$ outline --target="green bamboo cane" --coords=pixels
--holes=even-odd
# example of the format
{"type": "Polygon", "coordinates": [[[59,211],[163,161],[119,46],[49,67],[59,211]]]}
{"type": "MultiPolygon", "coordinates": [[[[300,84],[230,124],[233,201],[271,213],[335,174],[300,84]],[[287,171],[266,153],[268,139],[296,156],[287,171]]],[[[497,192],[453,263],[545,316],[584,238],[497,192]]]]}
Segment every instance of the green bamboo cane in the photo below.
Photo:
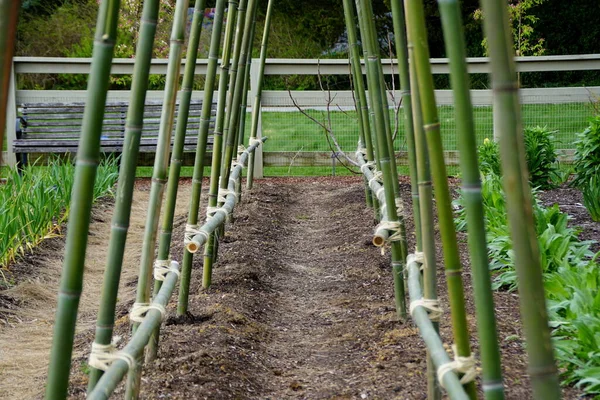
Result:
{"type": "MultiPolygon", "coordinates": [[[[264,78],[264,74],[269,36],[272,14],[274,0],[269,0],[267,7],[260,54],[258,77],[256,84],[254,102],[253,100],[251,123],[250,143],[251,145],[255,139],[256,141],[261,110],[261,101],[264,78]]],[[[248,164],[247,177],[247,188],[248,190],[252,189],[254,176],[254,164],[255,156],[253,151],[250,156],[248,164]]]]}
{"type": "Polygon", "coordinates": [[[470,256],[478,327],[482,368],[482,386],[485,398],[491,400],[504,400],[504,392],[493,297],[489,268],[484,215],[474,120],[469,89],[470,84],[468,75],[460,6],[457,0],[438,0],[442,22],[447,55],[450,61],[450,74],[454,97],[454,103],[456,118],[456,125],[462,180],[462,194],[465,198],[470,256]]]}
{"type": "MultiPolygon", "coordinates": [[[[229,80],[226,109],[228,110],[224,121],[223,135],[222,148],[221,150],[224,155],[228,134],[229,136],[229,125],[234,93],[235,83],[237,78],[237,74],[243,36],[244,30],[245,17],[247,10],[247,0],[241,0],[238,9],[235,34],[231,64],[229,76],[229,80]]],[[[221,170],[224,168],[221,165],[221,170]]]]}
{"type": "Polygon", "coordinates": [[[403,273],[406,257],[405,230],[397,209],[396,199],[399,198],[398,181],[393,146],[390,146],[391,138],[391,133],[387,128],[385,124],[387,109],[384,105],[385,92],[381,94],[381,65],[376,44],[376,33],[373,21],[373,14],[370,1],[359,0],[361,12],[358,17],[362,22],[361,27],[364,35],[368,58],[367,66],[369,93],[374,114],[375,129],[377,137],[378,154],[384,185],[386,189],[386,210],[388,221],[398,225],[401,240],[391,242],[392,262],[392,268],[396,306],[398,315],[401,320],[406,319],[406,312],[403,273]]]}
{"type": "MultiPolygon", "coordinates": [[[[3,132],[6,125],[6,112],[8,101],[8,93],[10,85],[12,62],[15,46],[16,31],[20,6],[21,1],[9,0],[0,0],[0,126],[3,132]]],[[[3,148],[3,139],[4,135],[0,135],[0,148],[3,148]]]]}
{"type": "MultiPolygon", "coordinates": [[[[204,92],[204,96],[194,168],[192,184],[192,191],[187,223],[191,227],[195,227],[198,223],[202,180],[204,173],[204,161],[214,90],[219,50],[221,43],[223,16],[226,0],[217,0],[210,46],[204,92]]],[[[177,311],[178,315],[184,315],[187,311],[188,305],[190,281],[193,255],[184,249],[183,255],[181,277],[177,311]]],[[[230,27],[237,11],[237,2],[230,0],[228,14],[227,25],[219,86],[219,96],[223,81],[227,82],[227,71],[229,59],[232,30],[230,27]]],[[[221,97],[219,97],[214,131],[213,152],[213,161],[220,148],[217,144],[220,134],[220,122],[223,111],[221,97]]]]}
{"type": "MultiPolygon", "coordinates": [[[[421,0],[405,0],[406,14],[406,22],[413,48],[415,68],[421,99],[421,106],[423,118],[423,127],[427,141],[427,147],[433,173],[433,181],[444,256],[453,330],[458,356],[463,357],[470,357],[471,353],[470,348],[468,327],[465,308],[464,291],[461,274],[462,266],[460,262],[445,163],[440,133],[440,125],[437,114],[429,57],[423,5],[421,0]]],[[[474,382],[469,382],[465,386],[467,392],[472,398],[476,398],[476,390],[474,382]]]]}
{"type": "MultiPolygon", "coordinates": [[[[422,247],[416,249],[423,252],[425,261],[423,274],[424,298],[433,301],[437,300],[437,269],[433,199],[433,193],[427,147],[423,126],[419,90],[414,63],[409,64],[412,108],[415,150],[417,157],[417,174],[420,203],[420,211],[422,247]]],[[[436,400],[442,398],[437,381],[437,374],[432,360],[428,352],[427,363],[428,400],[436,400]]],[[[432,321],[434,329],[439,332],[439,325],[438,321],[432,321]]],[[[410,60],[414,60],[412,45],[409,47],[410,60]]]]}
{"type": "Polygon", "coordinates": [[[247,94],[242,97],[242,102],[240,105],[241,111],[240,109],[241,114],[238,138],[238,147],[243,146],[245,139],[245,127],[247,107],[248,94],[249,84],[250,67],[252,60],[252,49],[255,37],[256,31],[256,19],[257,13],[255,8],[252,24],[251,36],[250,41],[250,48],[247,55],[246,62],[244,68],[245,69],[244,78],[245,79],[243,93],[247,94]]]}
{"type": "Polygon", "coordinates": [[[399,72],[402,99],[401,102],[403,110],[405,131],[408,157],[409,172],[411,183],[411,191],[413,214],[416,238],[416,244],[418,251],[421,251],[421,242],[420,201],[418,189],[417,163],[416,157],[414,127],[413,120],[411,98],[411,90],[408,60],[408,53],[404,11],[402,0],[391,0],[391,6],[394,30],[395,46],[399,72]]]}
{"type": "MultiPolygon", "coordinates": [[[[221,170],[222,166],[230,166],[234,148],[235,138],[233,133],[238,125],[240,115],[240,106],[244,81],[243,76],[244,71],[238,65],[237,76],[235,83],[233,102],[230,107],[231,111],[229,126],[230,131],[227,137],[227,141],[222,162],[213,153],[213,166],[211,180],[211,188],[209,196],[209,207],[215,207],[217,203],[218,190],[226,190],[228,185],[229,177],[228,171],[221,170]],[[213,182],[213,177],[216,177],[217,182],[213,182]],[[220,164],[215,164],[218,160],[220,164]],[[221,176],[219,185],[219,177],[221,176]]],[[[203,287],[206,288],[210,287],[212,279],[212,269],[215,256],[215,234],[213,233],[205,246],[203,277],[203,287]]],[[[245,16],[245,20],[242,40],[240,48],[239,60],[245,60],[251,34],[253,15],[257,0],[249,0],[248,5],[248,11],[245,16]]]]}
{"type": "Polygon", "coordinates": [[[502,1],[485,0],[481,2],[485,16],[484,25],[490,52],[492,86],[494,94],[497,98],[498,112],[503,116],[499,121],[498,131],[502,133],[499,141],[502,162],[504,191],[506,195],[509,226],[511,231],[515,263],[519,285],[520,308],[527,345],[529,360],[528,370],[535,399],[551,400],[561,398],[557,369],[555,365],[544,292],[542,269],[540,263],[540,252],[533,217],[531,192],[528,180],[528,173],[524,149],[516,70],[513,57],[514,53],[506,3],[502,1]]]}
{"type": "Polygon", "coordinates": [[[46,399],[63,399],[67,397],[67,391],[78,306],[82,288],[85,257],[93,196],[93,190],[100,154],[100,140],[114,47],[116,38],[120,0],[108,0],[101,3],[97,22],[92,63],[88,83],[87,100],[83,120],[77,156],[74,187],[73,187],[62,274],[55,322],[46,393],[46,399]]]}
{"type": "MultiPolygon", "coordinates": [[[[178,188],[188,121],[197,56],[206,0],[196,0],[192,25],[188,46],[187,59],[180,97],[179,109],[169,171],[165,209],[163,213],[161,230],[159,240],[157,263],[169,266],[169,257],[178,188]]],[[[147,351],[147,360],[155,359],[158,351],[160,325],[151,339],[147,351]]],[[[154,295],[159,292],[161,285],[161,280],[155,280],[154,295]]]]}
{"type": "MultiPolygon", "coordinates": [[[[139,147],[143,123],[143,118],[147,87],[159,9],[159,0],[151,0],[144,3],[139,34],[140,39],[137,45],[131,93],[126,122],[123,151],[121,159],[115,205],[107,254],[107,262],[104,275],[100,306],[96,326],[96,334],[94,342],[100,345],[107,345],[111,343],[114,325],[115,311],[125,246],[130,221],[131,207],[139,147]]],[[[88,393],[92,390],[102,375],[102,370],[91,367],[88,393]]]]}
{"type": "MultiPolygon", "coordinates": [[[[136,298],[136,303],[144,304],[150,302],[150,293],[152,280],[153,264],[158,226],[164,191],[167,179],[171,137],[173,126],[183,47],[188,6],[190,0],[177,0],[174,15],[164,96],[160,121],[158,141],[155,157],[149,203],[143,240],[136,298]]],[[[126,399],[137,399],[139,395],[142,365],[141,360],[138,360],[137,366],[130,371],[127,383],[126,399]]],[[[133,323],[134,333],[140,323],[133,323]]]]}
{"type": "MultiPolygon", "coordinates": [[[[360,55],[358,45],[353,5],[351,0],[343,0],[343,4],[350,57],[352,82],[354,83],[354,94],[359,130],[360,147],[365,149],[365,153],[368,161],[373,161],[374,158],[368,116],[368,108],[366,100],[360,55]]],[[[370,189],[367,181],[365,179],[365,194],[366,202],[368,207],[374,207],[374,203],[373,194],[370,189]]]]}

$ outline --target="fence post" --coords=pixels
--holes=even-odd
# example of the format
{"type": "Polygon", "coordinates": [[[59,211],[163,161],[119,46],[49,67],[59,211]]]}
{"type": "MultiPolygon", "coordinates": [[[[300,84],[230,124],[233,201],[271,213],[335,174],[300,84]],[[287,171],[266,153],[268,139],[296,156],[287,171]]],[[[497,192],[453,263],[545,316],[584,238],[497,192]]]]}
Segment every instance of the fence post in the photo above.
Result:
{"type": "MultiPolygon", "coordinates": [[[[252,59],[250,71],[250,83],[251,87],[250,94],[251,98],[249,103],[253,104],[254,99],[259,89],[258,84],[260,65],[260,59],[252,59]]],[[[254,178],[264,178],[263,165],[263,145],[259,145],[255,150],[254,159],[254,178]]],[[[259,111],[258,109],[259,117],[256,138],[258,139],[262,138],[262,106],[259,105],[259,111]]]]}
{"type": "Polygon", "coordinates": [[[12,64],[11,73],[9,81],[9,86],[7,106],[5,111],[6,119],[5,125],[6,139],[6,147],[7,151],[3,153],[2,161],[4,165],[7,165],[13,167],[16,163],[16,156],[13,150],[13,143],[16,138],[16,130],[15,132],[17,115],[16,90],[16,82],[14,62],[12,64]]]}

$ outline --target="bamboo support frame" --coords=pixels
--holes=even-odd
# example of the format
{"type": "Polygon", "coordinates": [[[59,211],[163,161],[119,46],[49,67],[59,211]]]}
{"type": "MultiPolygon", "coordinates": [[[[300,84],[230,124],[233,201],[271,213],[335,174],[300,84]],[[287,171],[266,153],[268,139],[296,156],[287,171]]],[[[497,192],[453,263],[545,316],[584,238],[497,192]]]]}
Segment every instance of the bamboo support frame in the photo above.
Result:
{"type": "MultiPolygon", "coordinates": [[[[405,0],[406,14],[406,22],[413,48],[415,70],[421,98],[421,107],[423,118],[423,128],[426,137],[428,152],[431,164],[436,203],[444,256],[454,338],[457,348],[458,356],[467,357],[471,355],[469,336],[462,279],[462,267],[459,256],[455,228],[442,145],[439,122],[435,100],[433,82],[430,64],[424,13],[422,0],[405,0]]],[[[473,381],[464,385],[471,398],[476,398],[476,389],[473,381]]]]}
{"type": "MultiPolygon", "coordinates": [[[[13,57],[14,54],[18,17],[21,1],[9,0],[0,0],[0,126],[3,132],[6,125],[6,114],[5,110],[7,109],[13,57]]],[[[0,148],[3,148],[3,139],[4,135],[0,135],[0,148]]]]}
{"type": "Polygon", "coordinates": [[[452,88],[454,93],[456,121],[462,182],[461,192],[465,200],[468,232],[468,241],[476,310],[482,367],[482,386],[485,398],[489,400],[504,400],[504,393],[493,296],[490,277],[483,205],[473,111],[469,89],[470,85],[466,62],[466,54],[460,7],[457,0],[438,0],[442,23],[447,54],[450,60],[450,73],[452,88]]]}
{"type": "MultiPolygon", "coordinates": [[[[209,58],[207,70],[201,120],[198,137],[192,182],[192,191],[188,216],[187,224],[193,226],[198,225],[202,180],[204,173],[204,161],[213,97],[213,90],[215,82],[219,50],[221,43],[223,16],[226,0],[217,0],[209,53],[209,58]]],[[[221,74],[219,78],[219,101],[217,107],[217,113],[214,132],[213,151],[213,163],[220,150],[218,142],[220,138],[222,115],[224,108],[221,97],[221,87],[227,80],[227,72],[231,43],[232,19],[235,19],[236,8],[237,2],[230,1],[224,48],[222,60],[221,74]]],[[[193,255],[184,249],[182,265],[182,276],[180,284],[177,315],[185,315],[188,307],[189,292],[193,255]]]]}
{"type": "Polygon", "coordinates": [[[532,198],[523,141],[523,133],[518,94],[518,83],[515,65],[511,30],[506,3],[500,0],[481,0],[485,17],[484,24],[490,52],[492,86],[497,108],[493,112],[502,115],[497,131],[501,133],[499,142],[503,174],[503,185],[506,196],[508,223],[512,239],[516,272],[517,272],[520,307],[529,358],[528,367],[534,398],[548,400],[560,399],[561,395],[557,369],[555,363],[546,306],[539,247],[533,217],[532,198]]]}
{"type": "MultiPolygon", "coordinates": [[[[269,0],[267,7],[263,35],[261,45],[258,78],[255,90],[255,96],[252,107],[251,126],[250,139],[249,143],[252,144],[253,140],[256,140],[261,110],[261,100],[264,77],[264,73],[267,53],[272,14],[274,0],[269,0]]],[[[254,168],[255,158],[254,153],[251,153],[249,159],[247,171],[247,188],[248,190],[252,189],[254,176],[254,168]]]]}
{"type": "MultiPolygon", "coordinates": [[[[174,217],[182,163],[184,146],[187,128],[192,91],[196,65],[195,61],[197,56],[203,21],[206,0],[196,0],[186,59],[192,62],[186,62],[184,76],[182,84],[179,108],[168,178],[167,191],[159,240],[157,260],[163,260],[168,261],[170,250],[174,217]]],[[[147,360],[153,360],[157,356],[159,335],[158,327],[147,349],[147,360]]],[[[159,291],[162,283],[156,279],[153,292],[155,296],[159,291]]]]}
{"type": "MultiPolygon", "coordinates": [[[[95,343],[102,345],[110,345],[112,338],[114,325],[116,304],[127,235],[129,226],[136,168],[141,134],[143,127],[143,118],[150,66],[159,10],[159,0],[149,0],[144,3],[139,35],[140,39],[137,46],[131,93],[125,128],[124,151],[121,156],[119,176],[114,210],[108,247],[106,268],[104,274],[100,306],[97,319],[95,343]]],[[[92,390],[97,382],[103,374],[102,370],[91,368],[88,392],[92,390]]]]}
{"type": "MultiPolygon", "coordinates": [[[[187,13],[189,0],[177,0],[175,8],[170,47],[165,89],[160,121],[158,141],[153,170],[149,202],[143,241],[136,298],[136,303],[150,303],[150,295],[157,233],[164,192],[167,181],[171,139],[179,80],[187,13]]],[[[139,398],[139,388],[141,380],[141,362],[138,366],[130,371],[127,383],[126,399],[135,399],[139,398]]],[[[139,323],[133,323],[133,333],[137,328],[139,323]]]]}
{"type": "Polygon", "coordinates": [[[67,397],[72,351],[78,307],[82,289],[85,258],[93,197],[93,190],[100,154],[100,140],[114,47],[116,39],[120,0],[108,0],[101,3],[97,21],[91,70],[88,82],[87,97],[77,155],[75,175],[65,249],[65,254],[58,301],[46,391],[46,399],[63,399],[67,397]]]}

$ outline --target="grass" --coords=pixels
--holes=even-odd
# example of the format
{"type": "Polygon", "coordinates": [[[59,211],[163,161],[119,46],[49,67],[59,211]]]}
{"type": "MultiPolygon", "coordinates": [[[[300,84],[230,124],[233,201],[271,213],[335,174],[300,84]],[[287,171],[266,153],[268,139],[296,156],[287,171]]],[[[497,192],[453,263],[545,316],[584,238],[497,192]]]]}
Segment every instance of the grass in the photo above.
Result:
{"type": "MultiPolygon", "coordinates": [[[[23,254],[38,244],[44,239],[56,235],[64,221],[68,218],[71,195],[74,179],[74,167],[72,163],[54,159],[46,166],[27,165],[20,175],[16,169],[2,168],[2,174],[6,181],[0,188],[0,272],[19,255],[23,254]]],[[[94,192],[94,199],[104,196],[111,191],[117,179],[117,162],[115,158],[108,158],[99,166],[94,192]]]]}

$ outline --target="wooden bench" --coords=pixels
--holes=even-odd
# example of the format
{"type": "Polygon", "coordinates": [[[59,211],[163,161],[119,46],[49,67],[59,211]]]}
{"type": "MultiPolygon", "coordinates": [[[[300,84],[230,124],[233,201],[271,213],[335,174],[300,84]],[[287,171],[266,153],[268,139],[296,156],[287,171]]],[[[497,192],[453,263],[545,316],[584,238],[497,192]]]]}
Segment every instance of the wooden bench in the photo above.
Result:
{"type": "MultiPolygon", "coordinates": [[[[66,154],[73,153],[77,151],[85,103],[28,103],[20,105],[19,110],[20,115],[16,124],[16,139],[13,143],[12,151],[17,154],[18,163],[22,166],[27,164],[28,153],[47,153],[66,154]]],[[[121,153],[123,147],[126,117],[128,104],[124,102],[113,102],[106,105],[101,139],[101,152],[108,153],[121,153]]],[[[162,102],[148,101],[145,106],[143,130],[141,136],[139,153],[155,153],[157,144],[162,102]]],[[[191,100],[189,116],[184,147],[184,152],[195,153],[202,105],[202,100],[191,100]]],[[[214,127],[214,116],[217,104],[213,104],[211,117],[208,146],[212,145],[212,134],[214,127]]],[[[178,106],[175,113],[174,133],[177,119],[178,111],[178,106]]],[[[172,134],[171,145],[174,139],[172,134]]]]}

